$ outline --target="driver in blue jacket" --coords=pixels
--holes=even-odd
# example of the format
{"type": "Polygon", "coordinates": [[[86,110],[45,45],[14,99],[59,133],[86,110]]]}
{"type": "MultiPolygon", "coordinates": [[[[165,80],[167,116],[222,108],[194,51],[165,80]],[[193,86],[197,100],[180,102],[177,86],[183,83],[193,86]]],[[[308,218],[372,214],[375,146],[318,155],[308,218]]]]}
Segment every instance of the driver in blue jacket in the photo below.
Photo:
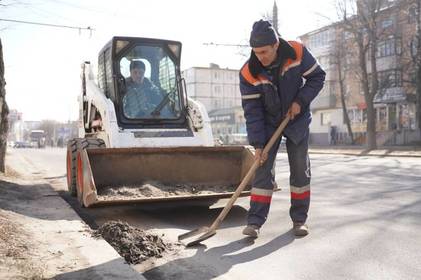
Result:
{"type": "Polygon", "coordinates": [[[323,87],[326,74],[306,47],[300,42],[283,40],[268,21],[261,20],[254,23],[250,37],[250,45],[252,49],[250,57],[240,71],[240,89],[249,142],[255,149],[255,159],[259,160],[260,166],[257,170],[253,181],[248,214],[248,223],[242,234],[257,238],[260,228],[266,221],[275,184],[274,163],[281,139],[279,139],[267,154],[263,154],[263,148],[286,115],[291,119],[283,133],[286,138],[286,145],[290,169],[290,189],[291,199],[290,214],[293,224],[293,231],[296,236],[304,236],[308,234],[308,227],[306,223],[310,201],[310,183],[311,173],[308,153],[309,125],[311,121],[310,104],[323,87]]]}

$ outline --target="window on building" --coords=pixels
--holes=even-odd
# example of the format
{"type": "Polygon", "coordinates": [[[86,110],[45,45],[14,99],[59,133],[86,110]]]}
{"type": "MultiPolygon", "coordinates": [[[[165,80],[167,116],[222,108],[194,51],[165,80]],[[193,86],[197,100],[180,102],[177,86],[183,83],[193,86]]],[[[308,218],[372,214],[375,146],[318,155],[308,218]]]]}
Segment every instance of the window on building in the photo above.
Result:
{"type": "Polygon", "coordinates": [[[363,83],[361,82],[359,82],[359,93],[360,95],[364,95],[363,83]]]}
{"type": "Polygon", "coordinates": [[[401,55],[402,51],[402,41],[399,37],[397,40],[396,38],[396,42],[395,47],[396,53],[397,55],[401,55]]]}
{"type": "Polygon", "coordinates": [[[218,80],[219,78],[219,73],[216,71],[214,71],[213,74],[214,80],[218,80]]]}
{"type": "Polygon", "coordinates": [[[414,37],[411,41],[410,46],[411,55],[412,57],[416,57],[418,49],[418,43],[417,38],[414,37]]]}
{"type": "Polygon", "coordinates": [[[378,107],[380,108],[376,108],[377,114],[377,120],[378,122],[382,122],[386,121],[387,111],[386,112],[386,107],[378,107]]]}
{"type": "Polygon", "coordinates": [[[386,19],[381,22],[381,27],[384,29],[388,28],[393,26],[393,19],[389,18],[390,19],[386,19]]]}
{"type": "Polygon", "coordinates": [[[415,23],[416,21],[417,11],[416,7],[410,7],[408,11],[408,23],[415,23]]]}
{"type": "Polygon", "coordinates": [[[401,87],[402,85],[402,70],[398,69],[391,69],[393,70],[379,71],[378,73],[379,87],[382,89],[397,87],[401,87]]]}
{"type": "Polygon", "coordinates": [[[400,127],[405,128],[410,128],[410,121],[409,106],[406,104],[401,104],[403,105],[399,105],[399,123],[400,127]]]}
{"type": "Polygon", "coordinates": [[[394,46],[391,45],[394,44],[390,41],[382,41],[378,43],[376,54],[376,57],[380,57],[391,56],[392,54],[392,50],[394,46]]]}
{"type": "Polygon", "coordinates": [[[416,82],[416,73],[417,72],[413,71],[408,74],[410,82],[410,83],[415,84],[416,82]]]}
{"type": "Polygon", "coordinates": [[[313,49],[321,47],[328,45],[329,35],[329,34],[328,30],[326,30],[310,36],[309,41],[309,48],[313,49]]]}
{"type": "Polygon", "coordinates": [[[329,113],[321,113],[321,125],[329,125],[327,124],[331,123],[331,114],[329,113]]]}
{"type": "Polygon", "coordinates": [[[345,31],[344,34],[344,38],[345,40],[352,39],[354,37],[352,32],[348,31],[345,31]]]}
{"type": "MultiPolygon", "coordinates": [[[[377,58],[391,56],[397,54],[401,54],[401,39],[397,38],[391,38],[381,41],[379,41],[377,45],[376,56],[377,58]]],[[[369,56],[368,59],[370,58],[369,56]]]]}
{"type": "MultiPolygon", "coordinates": [[[[353,109],[348,109],[347,112],[348,117],[351,123],[354,123],[355,121],[354,122],[355,118],[354,112],[355,110],[353,109]]],[[[345,125],[345,119],[344,117],[344,122],[343,122],[345,125]]]]}
{"type": "Polygon", "coordinates": [[[362,123],[364,120],[364,114],[365,110],[359,109],[349,109],[348,111],[347,109],[349,119],[351,123],[362,123]]]}

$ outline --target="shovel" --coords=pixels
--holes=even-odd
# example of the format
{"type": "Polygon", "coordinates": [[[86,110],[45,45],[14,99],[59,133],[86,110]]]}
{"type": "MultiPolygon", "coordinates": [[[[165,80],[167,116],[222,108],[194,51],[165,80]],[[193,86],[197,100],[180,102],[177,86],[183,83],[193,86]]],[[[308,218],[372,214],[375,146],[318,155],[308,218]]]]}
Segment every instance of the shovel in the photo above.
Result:
{"type": "MultiPolygon", "coordinates": [[[[215,220],[210,227],[201,227],[186,233],[178,236],[178,241],[182,243],[187,247],[195,245],[215,235],[217,229],[228,213],[237,199],[250,181],[256,170],[260,164],[259,160],[255,160],[253,164],[228,202],[219,215],[215,220]]],[[[281,135],[284,129],[290,120],[288,115],[281,123],[264,148],[262,153],[268,153],[271,148],[276,141],[281,135]]]]}

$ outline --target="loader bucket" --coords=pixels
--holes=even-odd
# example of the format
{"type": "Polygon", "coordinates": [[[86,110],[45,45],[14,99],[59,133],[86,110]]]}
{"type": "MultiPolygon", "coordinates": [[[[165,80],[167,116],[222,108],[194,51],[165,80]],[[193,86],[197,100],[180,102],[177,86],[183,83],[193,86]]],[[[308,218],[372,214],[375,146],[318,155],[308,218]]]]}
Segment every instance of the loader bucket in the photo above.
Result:
{"type": "MultiPolygon", "coordinates": [[[[83,203],[85,207],[116,204],[156,202],[161,201],[167,201],[226,198],[231,196],[253,163],[253,155],[247,147],[241,146],[224,146],[220,147],[182,147],[160,148],[111,148],[82,150],[80,154],[81,161],[78,165],[78,174],[80,174],[79,187],[82,191],[83,203]]],[[[249,185],[241,195],[245,196],[251,194],[249,185]]]]}

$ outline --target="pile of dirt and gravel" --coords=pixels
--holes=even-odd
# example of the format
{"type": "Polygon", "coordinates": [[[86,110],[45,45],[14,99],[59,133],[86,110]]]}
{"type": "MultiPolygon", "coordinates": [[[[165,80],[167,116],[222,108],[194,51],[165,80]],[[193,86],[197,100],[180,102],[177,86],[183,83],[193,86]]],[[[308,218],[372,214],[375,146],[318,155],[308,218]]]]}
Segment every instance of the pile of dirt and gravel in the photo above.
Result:
{"type": "Polygon", "coordinates": [[[133,198],[158,197],[183,196],[200,195],[220,193],[234,192],[237,186],[231,185],[216,185],[208,186],[210,185],[187,184],[164,184],[157,182],[146,182],[140,185],[126,186],[111,187],[113,186],[102,187],[97,190],[102,199],[114,199],[116,196],[121,197],[123,196],[133,198]]]}
{"type": "Polygon", "coordinates": [[[134,264],[138,264],[150,258],[161,258],[164,252],[172,249],[174,244],[165,243],[162,238],[157,235],[151,234],[138,228],[131,226],[125,222],[117,221],[111,221],[104,224],[93,233],[97,237],[102,236],[108,243],[112,245],[117,252],[125,259],[127,263],[134,264]]]}

